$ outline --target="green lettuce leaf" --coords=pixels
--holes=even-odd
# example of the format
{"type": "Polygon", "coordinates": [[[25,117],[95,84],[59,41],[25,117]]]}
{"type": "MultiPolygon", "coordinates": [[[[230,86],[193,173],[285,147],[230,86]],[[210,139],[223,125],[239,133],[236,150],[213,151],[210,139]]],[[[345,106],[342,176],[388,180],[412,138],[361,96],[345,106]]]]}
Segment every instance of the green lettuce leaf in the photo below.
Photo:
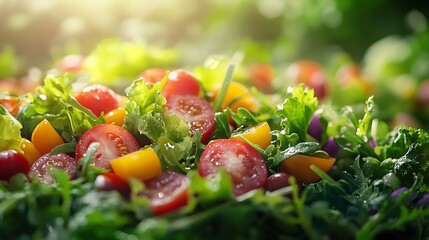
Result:
{"type": "Polygon", "coordinates": [[[22,125],[3,107],[0,103],[0,151],[7,150],[15,150],[19,152],[23,151],[20,149],[21,135],[20,129],[21,131],[22,125]]]}
{"type": "Polygon", "coordinates": [[[159,83],[147,85],[143,80],[134,81],[127,94],[128,100],[125,105],[126,117],[125,116],[124,128],[128,130],[143,146],[149,139],[152,146],[160,158],[163,164],[164,170],[174,170],[184,172],[188,170],[189,166],[182,164],[189,155],[195,140],[191,136],[189,126],[175,115],[167,115],[165,107],[166,100],[160,91],[166,79],[159,83]]]}
{"type": "Polygon", "coordinates": [[[22,137],[30,138],[34,129],[43,119],[47,119],[58,133],[65,136],[72,136],[76,138],[80,137],[85,132],[97,124],[104,123],[104,119],[101,117],[97,118],[90,110],[80,105],[72,95],[72,83],[70,79],[65,76],[63,77],[47,77],[44,81],[44,86],[38,87],[34,93],[27,96],[30,103],[21,109],[17,118],[23,126],[22,133],[22,137]]]}
{"type": "Polygon", "coordinates": [[[275,111],[275,116],[282,119],[280,125],[287,130],[287,134],[296,133],[299,137],[299,141],[303,142],[307,140],[307,129],[309,125],[311,119],[318,107],[318,103],[317,99],[314,95],[314,90],[310,89],[306,89],[304,85],[302,84],[294,88],[288,89],[288,94],[286,98],[283,103],[279,105],[277,111],[275,111]]]}

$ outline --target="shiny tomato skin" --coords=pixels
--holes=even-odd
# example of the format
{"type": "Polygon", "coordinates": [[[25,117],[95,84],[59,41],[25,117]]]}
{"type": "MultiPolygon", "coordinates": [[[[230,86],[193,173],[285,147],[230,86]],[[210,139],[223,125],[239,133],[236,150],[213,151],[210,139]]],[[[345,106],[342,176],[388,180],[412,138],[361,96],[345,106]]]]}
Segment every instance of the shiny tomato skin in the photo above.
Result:
{"type": "Polygon", "coordinates": [[[150,207],[151,207],[155,215],[160,215],[168,213],[178,209],[179,208],[186,205],[188,200],[188,187],[190,182],[189,178],[185,175],[174,172],[167,171],[156,177],[151,179],[143,182],[145,186],[144,190],[139,193],[140,196],[144,196],[148,198],[150,207]]]}
{"type": "Polygon", "coordinates": [[[50,172],[50,167],[54,167],[60,170],[65,171],[70,179],[76,179],[78,172],[78,165],[76,160],[72,157],[64,153],[54,154],[56,155],[51,155],[48,153],[43,155],[38,159],[34,163],[31,167],[29,175],[32,179],[37,178],[44,184],[51,184],[55,182],[53,177],[50,172]]]}
{"type": "Polygon", "coordinates": [[[167,71],[161,68],[151,68],[147,69],[138,75],[137,79],[143,78],[145,82],[150,83],[155,83],[159,82],[167,75],[167,71]]]}
{"type": "Polygon", "coordinates": [[[201,89],[201,87],[197,79],[192,76],[190,72],[180,69],[178,69],[173,71],[168,74],[168,79],[163,87],[162,92],[164,96],[177,95],[191,95],[198,96],[201,89]]]}
{"type": "Polygon", "coordinates": [[[116,173],[109,172],[98,175],[95,180],[95,184],[96,188],[100,191],[117,191],[120,193],[124,196],[129,196],[131,190],[129,185],[128,182],[119,177],[116,173]]]}
{"type": "Polygon", "coordinates": [[[168,114],[175,114],[186,123],[190,126],[190,129],[193,135],[199,130],[202,136],[201,142],[206,143],[210,138],[215,129],[214,111],[209,103],[201,97],[192,95],[171,95],[167,97],[167,102],[166,106],[168,114]]]}
{"type": "Polygon", "coordinates": [[[198,167],[199,174],[204,177],[208,177],[216,173],[219,168],[223,168],[231,176],[233,184],[233,190],[236,196],[241,195],[252,190],[264,187],[264,185],[268,177],[267,167],[263,158],[257,151],[248,144],[244,142],[232,139],[218,139],[210,142],[202,153],[201,156],[198,167]]]}
{"type": "Polygon", "coordinates": [[[91,143],[96,142],[100,143],[99,147],[95,154],[95,160],[93,164],[97,167],[105,169],[111,170],[110,161],[119,157],[135,151],[139,150],[140,147],[137,141],[128,131],[121,127],[111,124],[99,124],[84,133],[79,139],[76,146],[76,160],[82,158],[91,143]]]}
{"type": "Polygon", "coordinates": [[[275,191],[282,188],[289,186],[289,177],[291,177],[287,174],[282,172],[277,172],[279,173],[275,173],[268,177],[264,187],[267,191],[275,191]]]}
{"type": "Polygon", "coordinates": [[[81,105],[90,110],[98,117],[103,111],[106,115],[110,111],[119,107],[120,103],[120,98],[114,91],[107,87],[99,84],[94,84],[83,88],[80,92],[76,94],[75,98],[81,105]]]}
{"type": "Polygon", "coordinates": [[[24,155],[14,150],[7,150],[0,152],[0,180],[4,180],[8,181],[11,177],[19,173],[23,173],[26,174],[30,171],[30,166],[27,160],[24,155]]]}

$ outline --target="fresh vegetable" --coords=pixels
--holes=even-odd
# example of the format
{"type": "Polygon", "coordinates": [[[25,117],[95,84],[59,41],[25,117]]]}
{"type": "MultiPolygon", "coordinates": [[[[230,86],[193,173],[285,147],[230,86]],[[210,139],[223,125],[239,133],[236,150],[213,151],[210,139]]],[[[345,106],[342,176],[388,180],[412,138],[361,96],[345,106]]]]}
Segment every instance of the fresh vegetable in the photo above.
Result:
{"type": "Polygon", "coordinates": [[[61,137],[52,126],[48,120],[44,119],[35,127],[31,136],[31,141],[40,154],[45,154],[49,152],[55,147],[60,145],[64,143],[64,142],[61,137]]]}
{"type": "MultiPolygon", "coordinates": [[[[240,83],[236,82],[231,82],[228,86],[225,96],[222,99],[221,105],[223,109],[229,108],[235,112],[240,108],[245,108],[251,111],[257,110],[259,105],[258,101],[250,93],[248,88],[240,83]]],[[[221,85],[216,85],[211,91],[211,101],[215,101],[219,95],[221,89],[221,85]]]]}
{"type": "Polygon", "coordinates": [[[165,105],[167,109],[167,114],[176,115],[188,125],[189,125],[191,133],[194,135],[198,130],[201,135],[201,141],[207,143],[215,129],[215,125],[214,114],[213,110],[210,104],[205,100],[195,95],[170,95],[167,98],[167,104],[165,105]]]}
{"type": "Polygon", "coordinates": [[[96,116],[100,116],[101,113],[107,114],[110,111],[119,107],[119,96],[112,90],[105,86],[96,84],[85,87],[78,93],[77,93],[75,97],[79,104],[92,111],[96,116]]]}
{"type": "Polygon", "coordinates": [[[187,176],[174,172],[163,172],[158,176],[144,182],[145,188],[137,194],[140,196],[147,197],[149,201],[150,206],[155,215],[161,215],[175,210],[186,205],[188,200],[188,192],[189,180],[187,176]]]}
{"type": "Polygon", "coordinates": [[[125,180],[132,178],[136,178],[143,181],[156,177],[161,174],[162,170],[161,163],[156,153],[152,148],[146,148],[124,155],[112,160],[110,163],[113,170],[118,176],[125,180]]]}
{"type": "Polygon", "coordinates": [[[55,182],[55,179],[53,175],[53,171],[58,170],[64,171],[67,175],[69,179],[73,179],[77,177],[78,173],[78,165],[75,159],[65,153],[61,153],[53,155],[46,153],[34,162],[28,174],[33,181],[37,179],[39,181],[45,184],[51,184],[55,182]]]}
{"type": "Polygon", "coordinates": [[[94,166],[105,169],[111,169],[110,161],[117,158],[136,151],[140,148],[138,143],[134,137],[127,131],[123,128],[115,125],[107,124],[100,124],[95,126],[83,134],[79,139],[76,145],[76,159],[78,160],[83,157],[91,143],[98,142],[101,144],[97,151],[95,157],[94,166]]]}
{"type": "Polygon", "coordinates": [[[123,107],[119,107],[108,112],[104,115],[105,123],[110,124],[114,124],[114,125],[122,127],[124,123],[125,119],[125,111],[123,107]]]}
{"type": "Polygon", "coordinates": [[[233,133],[231,137],[233,139],[241,141],[249,141],[250,143],[258,145],[260,148],[265,149],[268,147],[271,142],[271,138],[272,138],[270,131],[270,127],[268,123],[266,122],[262,122],[250,127],[242,132],[233,133]]]}
{"type": "Polygon", "coordinates": [[[131,193],[131,189],[127,181],[124,180],[116,174],[112,172],[109,172],[98,175],[95,179],[95,180],[94,184],[98,191],[117,191],[126,197],[131,193]]]}
{"type": "Polygon", "coordinates": [[[263,159],[259,153],[249,145],[241,141],[229,139],[211,141],[202,153],[198,167],[198,171],[201,176],[210,177],[218,171],[218,168],[222,168],[229,173],[232,179],[234,190],[233,190],[236,195],[241,195],[249,191],[263,187],[268,176],[267,168],[263,159]]]}
{"type": "Polygon", "coordinates": [[[41,155],[32,142],[27,139],[23,138],[22,139],[20,145],[21,151],[22,149],[23,154],[26,158],[31,166],[41,155]]]}
{"type": "Polygon", "coordinates": [[[13,150],[6,150],[0,152],[0,179],[8,181],[10,178],[19,173],[23,173],[26,174],[30,171],[30,166],[24,155],[13,150]]]}

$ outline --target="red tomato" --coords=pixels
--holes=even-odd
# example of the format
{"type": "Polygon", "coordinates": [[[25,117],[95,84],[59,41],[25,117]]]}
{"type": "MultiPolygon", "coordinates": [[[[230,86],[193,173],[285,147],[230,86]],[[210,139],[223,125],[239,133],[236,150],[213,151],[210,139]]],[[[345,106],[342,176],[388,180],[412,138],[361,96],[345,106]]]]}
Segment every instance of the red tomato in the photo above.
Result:
{"type": "Polygon", "coordinates": [[[165,95],[163,96],[176,95],[195,95],[195,96],[199,95],[200,90],[201,88],[199,82],[192,76],[190,72],[181,69],[177,69],[169,73],[167,82],[165,84],[161,92],[165,95]]]}
{"type": "Polygon", "coordinates": [[[149,68],[142,72],[136,79],[143,78],[145,82],[154,83],[161,81],[166,75],[167,73],[167,71],[163,69],[159,68],[149,68]]]}
{"type": "Polygon", "coordinates": [[[241,141],[230,139],[219,139],[210,142],[202,153],[198,167],[199,174],[204,177],[214,174],[217,170],[217,168],[224,168],[231,176],[233,183],[233,190],[236,195],[240,195],[252,190],[263,187],[268,177],[268,171],[264,160],[258,152],[248,144],[241,141]]]}
{"type": "Polygon", "coordinates": [[[38,178],[42,183],[46,184],[50,184],[54,183],[54,179],[49,168],[53,167],[66,172],[69,177],[69,179],[73,179],[77,177],[78,169],[78,165],[76,160],[70,156],[64,153],[60,153],[55,155],[51,155],[48,153],[43,155],[38,159],[35,162],[31,167],[29,174],[32,178],[38,178]]]}
{"type": "Polygon", "coordinates": [[[30,169],[29,163],[23,154],[21,154],[14,150],[8,150],[0,152],[0,179],[8,181],[11,177],[19,173],[28,173],[30,169]]]}
{"type": "Polygon", "coordinates": [[[190,182],[188,177],[184,175],[174,172],[164,172],[158,176],[144,182],[145,186],[144,190],[138,194],[141,196],[145,196],[149,199],[149,203],[155,215],[159,215],[167,213],[175,210],[187,204],[188,196],[188,186],[190,182]]]}
{"type": "Polygon", "coordinates": [[[214,132],[215,128],[214,112],[211,106],[207,101],[202,98],[198,96],[188,95],[171,95],[167,97],[167,102],[166,107],[169,114],[175,114],[190,126],[192,134],[196,133],[199,130],[202,136],[201,141],[205,143],[209,140],[212,133],[214,132]]]}
{"type": "Polygon", "coordinates": [[[57,66],[60,71],[65,72],[75,73],[80,71],[81,70],[85,59],[84,58],[82,55],[72,54],[64,57],[59,61],[57,66]]]}
{"type": "Polygon", "coordinates": [[[120,98],[114,91],[107,87],[99,84],[95,84],[84,88],[75,97],[78,102],[83,106],[91,110],[96,116],[100,116],[101,112],[107,113],[110,111],[119,107],[120,98]]]}
{"type": "Polygon", "coordinates": [[[128,131],[121,127],[115,125],[109,124],[99,124],[84,133],[79,139],[76,146],[76,159],[79,160],[86,152],[90,144],[94,142],[99,142],[100,146],[95,154],[95,158],[94,165],[97,167],[106,169],[111,170],[110,161],[119,157],[135,151],[139,150],[140,147],[137,141],[128,131]]]}
{"type": "Polygon", "coordinates": [[[250,65],[249,70],[250,75],[250,79],[253,85],[260,91],[268,93],[272,91],[271,86],[273,78],[274,80],[275,74],[274,69],[271,64],[255,63],[250,65]]]}
{"type": "Polygon", "coordinates": [[[288,174],[281,172],[277,173],[275,173],[268,177],[268,178],[264,186],[267,191],[271,191],[271,192],[285,187],[289,186],[289,178],[290,176],[288,174]]]}
{"type": "Polygon", "coordinates": [[[96,188],[100,191],[113,191],[113,190],[117,191],[123,195],[123,196],[127,196],[130,194],[131,190],[129,185],[128,182],[119,177],[117,174],[110,172],[106,173],[104,173],[97,176],[95,180],[95,184],[96,188]]]}
{"type": "Polygon", "coordinates": [[[327,77],[324,72],[322,66],[316,62],[311,60],[301,60],[293,64],[288,68],[287,73],[289,78],[296,83],[304,83],[308,87],[314,89],[315,95],[318,99],[322,99],[326,97],[328,93],[328,81],[327,77]]]}

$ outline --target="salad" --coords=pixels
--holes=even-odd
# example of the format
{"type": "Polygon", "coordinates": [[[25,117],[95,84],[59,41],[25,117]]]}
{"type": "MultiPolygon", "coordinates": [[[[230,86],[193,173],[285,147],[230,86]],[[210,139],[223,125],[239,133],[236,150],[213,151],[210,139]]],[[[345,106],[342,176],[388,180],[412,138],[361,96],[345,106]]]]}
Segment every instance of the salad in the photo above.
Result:
{"type": "Polygon", "coordinates": [[[370,83],[360,77],[356,64],[343,74],[343,85],[350,85],[363,101],[340,106],[333,104],[329,84],[316,63],[308,60],[299,62],[291,68],[289,81],[275,80],[275,71],[269,64],[241,62],[234,58],[210,58],[205,64],[192,68],[176,68],[172,57],[167,62],[154,61],[160,65],[143,68],[129,81],[113,79],[100,84],[104,72],[98,71],[96,77],[87,75],[87,70],[105,60],[96,54],[83,58],[74,58],[73,64],[62,62],[46,75],[41,85],[24,94],[2,94],[0,109],[0,236],[9,239],[217,239],[386,239],[427,239],[429,234],[429,133],[425,130],[403,125],[391,125],[378,115],[377,96],[372,94],[370,83]]]}

